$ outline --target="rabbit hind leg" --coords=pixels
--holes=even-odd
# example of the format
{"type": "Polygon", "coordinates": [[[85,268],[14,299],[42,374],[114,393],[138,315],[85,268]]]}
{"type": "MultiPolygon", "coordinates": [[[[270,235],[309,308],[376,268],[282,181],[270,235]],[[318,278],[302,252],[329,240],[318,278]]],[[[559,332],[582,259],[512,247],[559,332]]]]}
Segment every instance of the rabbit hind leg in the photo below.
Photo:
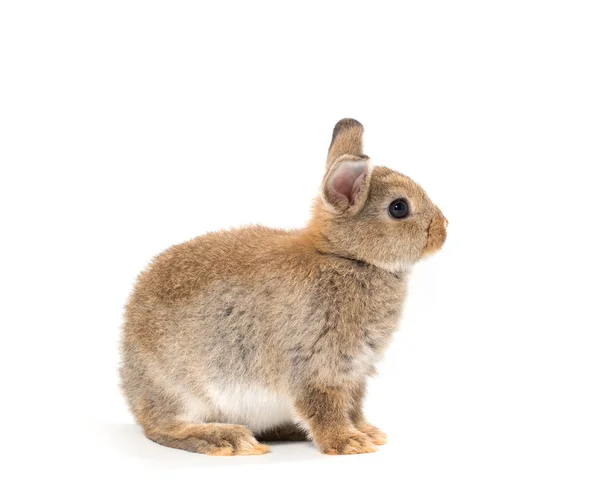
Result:
{"type": "Polygon", "coordinates": [[[165,446],[192,452],[218,456],[247,455],[257,455],[269,452],[269,447],[258,442],[248,428],[242,425],[206,422],[202,423],[197,418],[193,418],[189,409],[182,408],[181,401],[171,401],[164,394],[140,404],[136,418],[144,430],[145,435],[152,441],[165,446]]]}
{"type": "Polygon", "coordinates": [[[208,418],[205,413],[198,413],[201,399],[197,398],[190,402],[189,398],[182,400],[180,396],[173,400],[167,395],[163,393],[157,395],[152,395],[151,399],[144,399],[138,404],[136,418],[144,430],[145,435],[152,441],[165,446],[197,453],[219,456],[246,455],[257,455],[269,452],[270,448],[263,444],[259,443],[248,428],[242,425],[215,423],[201,419],[201,414],[208,418]]]}
{"type": "Polygon", "coordinates": [[[137,421],[143,428],[145,435],[154,442],[169,447],[199,453],[224,456],[237,455],[255,455],[268,453],[269,447],[258,442],[248,428],[242,425],[218,423],[220,417],[215,412],[199,390],[193,393],[185,389],[166,382],[161,372],[155,370],[139,357],[139,353],[130,348],[121,370],[122,388],[137,421]]]}

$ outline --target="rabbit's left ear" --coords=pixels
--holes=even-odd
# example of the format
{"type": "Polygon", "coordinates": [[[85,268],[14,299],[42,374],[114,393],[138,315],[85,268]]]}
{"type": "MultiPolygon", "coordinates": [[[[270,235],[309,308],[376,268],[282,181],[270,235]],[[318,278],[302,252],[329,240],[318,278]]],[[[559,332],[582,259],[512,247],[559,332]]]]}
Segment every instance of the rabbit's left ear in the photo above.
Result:
{"type": "Polygon", "coordinates": [[[363,153],[363,127],[361,123],[354,119],[346,118],[337,122],[334,128],[327,158],[327,168],[329,169],[334,162],[342,155],[348,155],[361,156],[363,153]]]}
{"type": "Polygon", "coordinates": [[[345,212],[354,213],[358,212],[363,206],[367,198],[370,185],[371,173],[371,166],[370,159],[365,156],[342,155],[331,164],[324,178],[322,190],[322,198],[325,203],[337,212],[341,213],[345,212]]]}

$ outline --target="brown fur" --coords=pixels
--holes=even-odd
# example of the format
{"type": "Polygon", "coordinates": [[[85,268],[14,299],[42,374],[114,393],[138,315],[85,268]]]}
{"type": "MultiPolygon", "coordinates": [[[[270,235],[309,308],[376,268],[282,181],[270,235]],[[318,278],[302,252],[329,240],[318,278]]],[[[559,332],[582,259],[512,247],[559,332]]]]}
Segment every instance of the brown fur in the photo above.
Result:
{"type": "Polygon", "coordinates": [[[333,131],[332,138],[328,154],[327,165],[327,169],[331,166],[334,160],[345,154],[359,156],[363,155],[363,145],[362,143],[363,127],[361,123],[353,119],[341,119],[335,126],[333,131]]]}
{"type": "Polygon", "coordinates": [[[265,440],[311,437],[322,452],[333,454],[366,453],[386,442],[386,435],[367,422],[362,413],[366,378],[373,373],[376,361],[382,356],[400,319],[410,267],[424,256],[440,249],[445,240],[447,221],[418,185],[403,175],[383,167],[370,168],[368,157],[362,155],[362,124],[347,118],[335,126],[321,197],[315,201],[313,217],[305,229],[292,231],[276,230],[258,226],[207,234],[173,247],[156,257],[140,276],[126,309],[122,349],[122,386],[133,413],[149,438],[163,445],[202,453],[222,455],[267,453],[268,448],[255,440],[253,433],[265,440]],[[408,199],[412,215],[405,219],[394,219],[387,213],[388,204],[399,197],[408,199]],[[289,417],[281,413],[289,403],[289,417]]]}

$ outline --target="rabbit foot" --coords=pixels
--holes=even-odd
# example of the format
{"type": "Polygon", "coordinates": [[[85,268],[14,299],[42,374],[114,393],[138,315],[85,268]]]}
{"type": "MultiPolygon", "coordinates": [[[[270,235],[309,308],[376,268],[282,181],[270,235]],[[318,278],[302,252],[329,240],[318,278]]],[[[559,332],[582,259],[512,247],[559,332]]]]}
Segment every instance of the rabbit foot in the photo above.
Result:
{"type": "Polygon", "coordinates": [[[352,432],[335,437],[321,444],[321,451],[326,454],[333,455],[341,455],[356,454],[371,453],[377,451],[377,447],[366,434],[356,431],[358,432],[352,432]]]}
{"type": "Polygon", "coordinates": [[[259,443],[248,429],[242,425],[219,424],[203,424],[199,425],[188,425],[176,427],[164,432],[147,432],[147,437],[153,441],[166,446],[214,456],[262,455],[270,451],[269,446],[259,443]]]}
{"type": "Polygon", "coordinates": [[[388,442],[387,435],[382,431],[376,427],[370,424],[365,422],[356,426],[359,431],[367,435],[370,439],[375,445],[383,445],[388,442]]]}

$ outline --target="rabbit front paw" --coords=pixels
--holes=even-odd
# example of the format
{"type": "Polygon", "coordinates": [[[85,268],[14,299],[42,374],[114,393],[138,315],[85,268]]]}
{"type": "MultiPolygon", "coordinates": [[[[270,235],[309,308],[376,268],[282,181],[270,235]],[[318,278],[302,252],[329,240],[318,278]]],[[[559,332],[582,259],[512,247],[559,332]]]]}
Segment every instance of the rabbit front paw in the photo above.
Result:
{"type": "Polygon", "coordinates": [[[376,445],[383,445],[388,442],[387,435],[382,431],[376,427],[366,422],[356,425],[356,428],[361,432],[367,435],[372,442],[376,445]]]}
{"type": "Polygon", "coordinates": [[[377,451],[377,448],[368,436],[361,432],[357,431],[337,435],[329,438],[319,444],[321,451],[326,454],[333,455],[341,455],[356,454],[371,453],[377,451]]]}

